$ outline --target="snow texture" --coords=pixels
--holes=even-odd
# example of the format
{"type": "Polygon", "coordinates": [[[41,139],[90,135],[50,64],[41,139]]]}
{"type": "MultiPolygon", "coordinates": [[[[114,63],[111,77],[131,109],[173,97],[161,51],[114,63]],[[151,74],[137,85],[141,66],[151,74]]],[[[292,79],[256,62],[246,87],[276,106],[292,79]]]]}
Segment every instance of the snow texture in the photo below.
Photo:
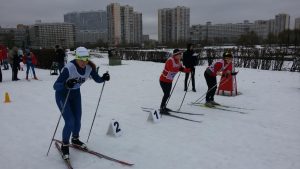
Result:
{"type": "MultiPolygon", "coordinates": [[[[237,77],[238,91],[243,94],[234,97],[222,96],[216,96],[215,100],[222,104],[247,108],[253,110],[241,110],[249,114],[242,114],[188,105],[206,92],[207,88],[203,74],[206,66],[196,66],[196,93],[192,92],[190,87],[181,110],[194,113],[204,113],[204,116],[197,116],[181,115],[184,117],[202,121],[202,123],[195,123],[164,116],[159,123],[152,123],[147,121],[149,113],[142,111],[141,107],[159,107],[163,94],[158,80],[164,64],[160,63],[133,61],[122,61],[123,65],[119,66],[108,66],[107,55],[103,58],[95,58],[91,59],[100,67],[99,74],[109,71],[112,79],[105,84],[104,90],[88,145],[91,149],[116,158],[136,164],[131,168],[138,169],[300,169],[300,163],[300,74],[284,71],[269,71],[249,69],[240,69],[237,77]],[[112,119],[118,120],[123,133],[119,138],[106,135],[110,123],[112,119]]],[[[0,105],[0,169],[62,169],[66,168],[53,143],[48,157],[46,155],[48,147],[60,114],[55,102],[53,84],[58,76],[50,76],[49,70],[36,69],[37,75],[40,80],[25,81],[25,71],[19,72],[20,81],[11,82],[11,70],[2,72],[4,81],[0,85],[1,100],[0,105]],[[4,92],[9,92],[11,103],[4,103],[4,92]]],[[[89,79],[81,88],[83,116],[82,117],[81,140],[86,141],[103,84],[98,84],[89,79]]],[[[74,168],[97,169],[101,168],[112,169],[130,168],[110,161],[71,149],[70,156],[74,168]]],[[[183,88],[184,74],[181,73],[178,83],[167,107],[175,110],[179,108],[184,92],[183,88]]],[[[61,131],[64,123],[61,119],[55,138],[61,139],[61,131]]]]}

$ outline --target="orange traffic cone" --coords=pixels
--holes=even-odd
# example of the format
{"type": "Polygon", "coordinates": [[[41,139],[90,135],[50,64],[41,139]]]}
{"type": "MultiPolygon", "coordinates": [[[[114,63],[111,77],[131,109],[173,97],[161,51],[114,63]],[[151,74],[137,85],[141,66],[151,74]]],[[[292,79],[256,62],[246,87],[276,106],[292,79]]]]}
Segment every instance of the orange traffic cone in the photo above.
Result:
{"type": "Polygon", "coordinates": [[[11,102],[8,92],[5,92],[5,99],[4,103],[10,103],[11,102]]]}

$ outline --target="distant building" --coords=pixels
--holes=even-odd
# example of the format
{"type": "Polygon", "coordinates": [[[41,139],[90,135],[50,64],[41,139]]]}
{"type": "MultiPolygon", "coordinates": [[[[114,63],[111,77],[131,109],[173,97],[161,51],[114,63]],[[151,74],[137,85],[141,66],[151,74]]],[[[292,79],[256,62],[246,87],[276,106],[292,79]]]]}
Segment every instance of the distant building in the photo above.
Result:
{"type": "Polygon", "coordinates": [[[76,42],[77,44],[88,43],[97,43],[100,39],[103,42],[107,42],[107,34],[106,32],[102,32],[90,30],[82,30],[80,31],[76,31],[76,42]]]}
{"type": "Polygon", "coordinates": [[[143,35],[143,42],[146,42],[150,40],[150,36],[148,35],[143,35]]]}
{"type": "Polygon", "coordinates": [[[300,29],[300,17],[298,18],[296,18],[295,21],[295,29],[300,29]]]}
{"type": "Polygon", "coordinates": [[[98,10],[96,11],[89,11],[73,12],[65,14],[64,15],[64,22],[71,23],[73,23],[76,27],[76,29],[80,31],[85,30],[91,31],[90,30],[102,32],[107,32],[107,12],[103,10],[98,10]]]}
{"type": "Polygon", "coordinates": [[[133,29],[133,41],[135,44],[139,44],[143,42],[143,30],[142,17],[142,13],[136,12],[134,12],[133,15],[133,24],[134,22],[133,29]]]}
{"type": "Polygon", "coordinates": [[[290,16],[287,14],[279,14],[275,16],[275,33],[276,35],[281,32],[286,30],[290,29],[290,16]]]}
{"type": "Polygon", "coordinates": [[[236,41],[241,35],[246,33],[250,31],[250,27],[252,24],[247,20],[246,19],[243,23],[231,24],[233,23],[223,24],[217,24],[213,25],[211,22],[207,22],[206,25],[193,25],[191,28],[190,37],[191,35],[191,41],[195,43],[199,43],[201,41],[209,42],[214,43],[231,43],[236,41]]]}
{"type": "Polygon", "coordinates": [[[202,34],[204,31],[206,27],[203,25],[192,25],[190,29],[190,42],[194,44],[200,44],[201,42],[204,38],[202,34]]]}
{"type": "Polygon", "coordinates": [[[114,45],[122,44],[121,43],[121,7],[119,3],[113,3],[107,6],[107,12],[108,30],[108,40],[109,44],[114,45]]]}
{"type": "Polygon", "coordinates": [[[15,46],[23,48],[29,46],[29,39],[28,26],[19,24],[18,26],[17,24],[17,28],[0,28],[0,43],[10,47],[15,46]]]}
{"type": "Polygon", "coordinates": [[[76,29],[76,42],[77,44],[86,43],[95,43],[99,40],[102,40],[103,42],[107,42],[107,12],[102,10],[99,10],[95,11],[88,11],[74,12],[68,13],[64,15],[64,22],[68,23],[72,23],[75,25],[76,29]]]}
{"type": "Polygon", "coordinates": [[[271,28],[270,29],[270,24],[268,20],[256,20],[252,26],[250,27],[250,31],[254,31],[257,35],[263,39],[266,39],[267,38],[271,28]]]}
{"type": "Polygon", "coordinates": [[[271,19],[269,20],[268,21],[269,33],[275,34],[275,19],[271,19]]]}
{"type": "Polygon", "coordinates": [[[142,34],[143,30],[142,23],[142,14],[134,11],[133,7],[132,7],[128,5],[122,6],[118,3],[112,3],[107,6],[108,33],[108,40],[110,45],[129,44],[137,44],[142,42],[142,34]]]}
{"type": "Polygon", "coordinates": [[[39,23],[31,26],[30,25],[29,31],[31,47],[34,48],[52,48],[56,45],[60,45],[64,48],[70,48],[74,47],[75,43],[75,27],[73,24],[69,23],[39,23]]]}
{"type": "Polygon", "coordinates": [[[189,32],[190,26],[190,8],[189,8],[182,6],[178,6],[174,8],[167,8],[159,9],[158,12],[158,39],[159,43],[169,43],[169,42],[173,43],[177,43],[182,41],[186,41],[189,39],[190,31],[189,32]]]}
{"type": "MultiPolygon", "coordinates": [[[[269,34],[271,33],[275,35],[285,30],[289,29],[290,16],[286,14],[279,14],[275,16],[275,19],[263,20],[257,20],[251,23],[246,19],[243,23],[239,23],[233,24],[234,23],[222,24],[218,24],[212,25],[211,22],[207,22],[206,25],[192,25],[190,29],[190,40],[194,43],[199,43],[203,41],[215,43],[225,43],[229,42],[231,43],[236,42],[237,39],[242,35],[252,31],[256,33],[259,37],[263,39],[267,39],[269,34]]],[[[296,27],[296,20],[295,25],[296,27]]]]}

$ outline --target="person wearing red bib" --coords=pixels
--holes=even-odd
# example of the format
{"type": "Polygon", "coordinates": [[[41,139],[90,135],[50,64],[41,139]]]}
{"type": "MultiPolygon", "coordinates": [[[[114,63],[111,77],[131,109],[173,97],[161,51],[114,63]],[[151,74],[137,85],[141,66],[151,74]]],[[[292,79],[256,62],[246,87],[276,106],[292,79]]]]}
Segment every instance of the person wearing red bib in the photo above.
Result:
{"type": "Polygon", "coordinates": [[[167,59],[167,60],[165,63],[164,69],[162,73],[161,74],[159,81],[160,81],[160,85],[163,91],[164,95],[161,102],[160,109],[160,113],[163,114],[169,114],[168,110],[170,109],[166,108],[166,103],[169,97],[170,97],[170,93],[172,88],[172,82],[174,78],[179,71],[187,73],[191,71],[190,70],[189,68],[184,68],[181,62],[182,54],[182,52],[177,49],[174,49],[173,51],[173,55],[167,59]]]}
{"type": "Polygon", "coordinates": [[[232,54],[229,52],[224,52],[223,55],[223,59],[215,62],[207,68],[204,74],[208,88],[206,95],[206,101],[205,106],[209,107],[213,107],[216,105],[221,105],[214,101],[214,97],[217,87],[217,80],[216,76],[226,76],[230,74],[231,74],[232,66],[232,54]]]}

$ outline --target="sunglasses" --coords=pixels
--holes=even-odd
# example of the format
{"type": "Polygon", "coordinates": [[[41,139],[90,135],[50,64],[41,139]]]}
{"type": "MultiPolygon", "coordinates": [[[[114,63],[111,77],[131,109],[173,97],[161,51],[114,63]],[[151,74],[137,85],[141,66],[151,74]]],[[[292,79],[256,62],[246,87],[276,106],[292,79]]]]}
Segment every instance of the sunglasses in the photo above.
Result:
{"type": "Polygon", "coordinates": [[[86,62],[89,61],[89,56],[79,56],[81,57],[77,56],[76,58],[77,60],[81,60],[86,62]]]}

